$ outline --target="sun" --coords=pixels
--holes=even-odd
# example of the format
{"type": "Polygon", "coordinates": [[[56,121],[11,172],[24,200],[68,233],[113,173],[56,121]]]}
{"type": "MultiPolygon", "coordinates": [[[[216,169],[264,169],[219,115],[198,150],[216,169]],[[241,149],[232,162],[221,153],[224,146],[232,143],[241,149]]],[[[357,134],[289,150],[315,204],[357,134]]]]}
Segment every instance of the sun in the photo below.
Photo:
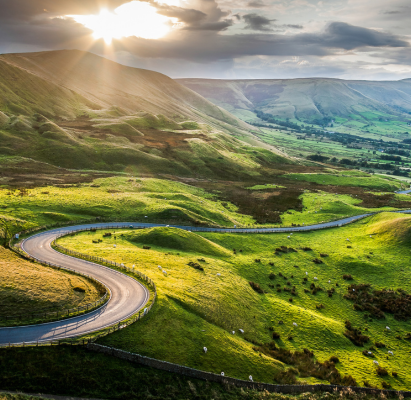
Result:
{"type": "Polygon", "coordinates": [[[147,39],[158,39],[164,36],[172,30],[173,25],[177,23],[177,19],[168,17],[158,14],[156,9],[148,3],[136,1],[124,4],[111,12],[105,9],[101,10],[100,14],[96,15],[73,15],[69,16],[79,23],[92,30],[94,39],[103,39],[107,44],[111,44],[112,40],[127,37],[134,36],[147,39]]]}

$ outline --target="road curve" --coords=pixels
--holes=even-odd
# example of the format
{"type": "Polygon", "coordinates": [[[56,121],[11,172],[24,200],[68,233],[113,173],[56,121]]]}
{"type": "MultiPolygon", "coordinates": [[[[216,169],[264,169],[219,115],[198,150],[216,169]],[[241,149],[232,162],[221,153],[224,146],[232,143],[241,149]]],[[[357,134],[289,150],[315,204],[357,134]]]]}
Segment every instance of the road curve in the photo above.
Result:
{"type": "Polygon", "coordinates": [[[60,253],[51,248],[51,242],[60,234],[73,230],[73,227],[56,229],[35,235],[25,240],[22,245],[23,249],[32,257],[87,274],[102,282],[111,292],[111,297],[105,305],[98,309],[86,314],[64,320],[41,324],[6,328],[0,328],[0,345],[48,341],[80,336],[115,324],[134,314],[146,304],[150,296],[149,290],[133,278],[109,268],[83,260],[77,259],[60,253]]]}
{"type": "MultiPolygon", "coordinates": [[[[149,298],[149,291],[142,285],[128,276],[106,267],[83,260],[64,255],[51,248],[50,244],[59,235],[78,230],[86,230],[92,228],[144,228],[169,226],[190,231],[203,232],[236,233],[280,233],[306,231],[339,227],[375,214],[369,213],[320,224],[296,227],[270,228],[212,228],[194,227],[148,223],[125,222],[121,223],[103,223],[87,224],[55,229],[32,236],[25,240],[22,245],[23,249],[32,257],[87,274],[99,280],[111,290],[112,297],[103,307],[87,314],[69,319],[43,324],[20,327],[0,328],[0,345],[12,344],[47,341],[80,336],[95,331],[122,321],[136,312],[146,304],[149,298]]],[[[411,210],[393,211],[399,213],[411,213],[411,210]]]]}

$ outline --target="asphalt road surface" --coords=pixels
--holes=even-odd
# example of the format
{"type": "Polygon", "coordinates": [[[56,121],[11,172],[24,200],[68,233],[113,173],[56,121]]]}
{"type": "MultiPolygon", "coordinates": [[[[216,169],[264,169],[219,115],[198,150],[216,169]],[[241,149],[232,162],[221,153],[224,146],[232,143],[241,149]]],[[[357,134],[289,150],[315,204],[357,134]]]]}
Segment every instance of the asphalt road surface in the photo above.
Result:
{"type": "Polygon", "coordinates": [[[0,345],[47,341],[80,336],[120,322],[140,310],[149,300],[150,293],[142,284],[128,276],[106,267],[64,255],[52,249],[50,244],[58,234],[72,230],[71,228],[60,228],[35,235],[24,241],[22,246],[25,251],[35,258],[75,270],[89,275],[97,279],[110,289],[111,297],[107,303],[100,308],[89,313],[68,319],[42,324],[18,327],[0,328],[0,345]]]}
{"type": "MultiPolygon", "coordinates": [[[[111,299],[102,307],[87,314],[69,319],[49,323],[19,327],[0,328],[0,345],[48,341],[79,336],[99,330],[122,321],[144,307],[149,299],[149,291],[141,284],[128,276],[106,267],[94,263],[64,255],[52,249],[50,244],[58,235],[78,230],[84,230],[92,228],[135,228],[164,227],[170,225],[149,223],[122,222],[124,223],[103,223],[87,224],[55,229],[32,236],[23,242],[22,247],[28,254],[35,258],[90,275],[107,286],[111,292],[111,299]]],[[[192,227],[172,225],[174,227],[194,232],[247,233],[280,233],[317,230],[342,226],[374,214],[370,213],[325,223],[298,227],[268,228],[214,228],[192,227]]],[[[411,210],[404,210],[397,213],[411,213],[411,210]]]]}

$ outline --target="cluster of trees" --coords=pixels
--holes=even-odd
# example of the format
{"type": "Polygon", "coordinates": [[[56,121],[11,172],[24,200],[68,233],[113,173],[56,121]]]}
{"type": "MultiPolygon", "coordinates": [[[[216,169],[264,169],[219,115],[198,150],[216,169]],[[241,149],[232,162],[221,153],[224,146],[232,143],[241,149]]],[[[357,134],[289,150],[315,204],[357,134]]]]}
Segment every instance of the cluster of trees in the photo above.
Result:
{"type": "Polygon", "coordinates": [[[358,161],[350,159],[344,158],[339,160],[335,157],[331,158],[317,154],[313,154],[306,157],[309,160],[319,162],[326,162],[337,163],[342,165],[347,166],[366,168],[374,170],[375,169],[382,170],[391,171],[392,175],[401,176],[410,176],[411,169],[402,170],[397,166],[393,164],[381,163],[373,163],[365,161],[358,161]]]}

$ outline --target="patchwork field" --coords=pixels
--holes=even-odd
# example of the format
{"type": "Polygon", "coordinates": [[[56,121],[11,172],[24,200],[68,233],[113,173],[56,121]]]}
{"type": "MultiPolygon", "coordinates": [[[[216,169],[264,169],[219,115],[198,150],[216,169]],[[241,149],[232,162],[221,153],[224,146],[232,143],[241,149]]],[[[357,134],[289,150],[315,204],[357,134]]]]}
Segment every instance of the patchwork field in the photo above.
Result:
{"type": "Polygon", "coordinates": [[[60,244],[75,250],[101,256],[137,268],[155,281],[158,289],[158,301],[148,317],[126,329],[101,339],[101,343],[201,369],[245,379],[251,374],[255,380],[270,382],[330,382],[400,389],[407,389],[410,384],[407,362],[410,349],[411,327],[409,250],[411,218],[404,215],[384,213],[348,226],[330,230],[296,234],[244,235],[198,234],[167,228],[113,231],[111,237],[102,237],[105,232],[85,233],[61,239],[60,244]],[[313,352],[291,354],[287,351],[301,351],[305,348],[313,352]],[[97,237],[102,243],[92,244],[97,237]],[[202,350],[204,346],[209,350],[206,354],[202,350]]]}
{"type": "Polygon", "coordinates": [[[33,322],[29,314],[53,311],[61,311],[87,304],[97,300],[102,295],[97,287],[86,279],[75,275],[45,267],[38,264],[34,264],[24,260],[11,251],[0,246],[0,326],[7,326],[11,324],[33,322]],[[4,317],[15,317],[23,315],[23,319],[4,319],[4,317]]]}

